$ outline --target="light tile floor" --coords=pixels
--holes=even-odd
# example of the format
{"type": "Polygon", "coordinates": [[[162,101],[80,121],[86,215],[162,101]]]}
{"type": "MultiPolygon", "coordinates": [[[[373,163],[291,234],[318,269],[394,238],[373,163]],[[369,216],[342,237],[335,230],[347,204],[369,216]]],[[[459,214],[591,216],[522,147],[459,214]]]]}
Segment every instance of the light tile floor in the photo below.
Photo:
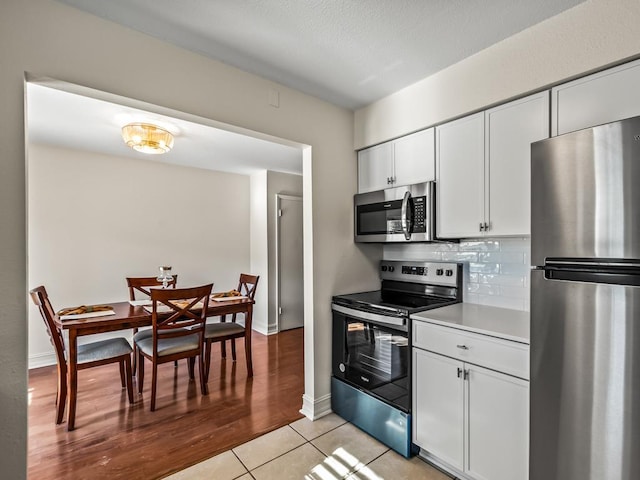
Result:
{"type": "Polygon", "coordinates": [[[407,460],[335,414],[331,414],[313,422],[304,418],[165,478],[172,480],[320,480],[414,480],[452,480],[447,476],[416,457],[407,460]]]}

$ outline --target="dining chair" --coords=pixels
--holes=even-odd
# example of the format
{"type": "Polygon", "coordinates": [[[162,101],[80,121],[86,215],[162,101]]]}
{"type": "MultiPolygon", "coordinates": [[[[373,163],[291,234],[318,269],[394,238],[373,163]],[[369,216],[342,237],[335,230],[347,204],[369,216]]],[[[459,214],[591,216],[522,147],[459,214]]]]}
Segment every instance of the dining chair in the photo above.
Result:
{"type": "MultiPolygon", "coordinates": [[[[140,294],[140,293],[150,299],[150,287],[160,287],[164,284],[155,277],[126,277],[126,279],[129,291],[129,297],[130,301],[134,301],[138,298],[136,294],[140,294]]],[[[133,331],[134,336],[133,375],[136,375],[137,363],[137,351],[135,345],[135,340],[138,339],[151,336],[151,329],[146,329],[139,332],[139,328],[134,328],[133,331]]],[[[168,286],[175,289],[177,285],[178,274],[172,275],[173,279],[167,283],[168,286]]],[[[177,366],[177,362],[175,362],[175,366],[177,366]]]]}
{"type": "MultiPolygon", "coordinates": [[[[235,338],[245,338],[245,353],[248,375],[250,378],[253,374],[251,349],[250,344],[247,340],[248,336],[251,335],[251,325],[247,322],[245,316],[245,326],[241,325],[236,322],[237,313],[231,315],[231,321],[227,323],[224,315],[219,323],[208,323],[205,328],[206,377],[208,380],[212,343],[221,342],[221,354],[222,358],[226,358],[226,341],[231,340],[232,358],[236,362],[236,351],[235,338]]],[[[240,275],[238,286],[236,290],[253,301],[255,296],[257,285],[260,277],[257,275],[243,274],[240,275]]]]}
{"type": "Polygon", "coordinates": [[[190,378],[194,379],[194,369],[195,357],[199,359],[199,375],[202,396],[208,393],[205,376],[204,363],[204,327],[206,322],[209,299],[214,284],[209,284],[203,286],[186,288],[164,289],[152,289],[150,293],[152,304],[152,337],[139,338],[135,341],[138,353],[138,391],[142,394],[144,378],[144,358],[149,359],[152,363],[152,377],[151,410],[155,412],[158,370],[158,365],[182,359],[188,359],[190,367],[190,378]]]}
{"type": "MultiPolygon", "coordinates": [[[[132,349],[128,341],[124,337],[119,337],[78,345],[77,358],[77,368],[80,370],[112,363],[119,363],[122,388],[127,388],[129,403],[134,403],[133,394],[131,357],[132,349]]],[[[54,321],[55,312],[51,304],[45,286],[40,286],[29,291],[33,302],[37,306],[44,321],[52,344],[55,350],[57,362],[56,424],[62,424],[67,396],[69,393],[71,401],[75,402],[77,391],[67,391],[68,372],[67,355],[63,334],[61,330],[54,321]]],[[[75,386],[71,386],[72,390],[75,390],[75,386]]],[[[74,419],[70,419],[71,424],[74,419]]]]}

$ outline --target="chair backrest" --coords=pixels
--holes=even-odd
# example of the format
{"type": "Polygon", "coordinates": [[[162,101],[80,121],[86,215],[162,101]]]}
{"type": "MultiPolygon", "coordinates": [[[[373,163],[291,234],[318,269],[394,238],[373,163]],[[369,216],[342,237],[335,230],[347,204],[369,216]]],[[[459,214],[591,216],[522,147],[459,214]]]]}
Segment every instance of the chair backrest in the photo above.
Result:
{"type": "Polygon", "coordinates": [[[157,341],[159,332],[163,339],[191,335],[195,333],[200,334],[200,345],[204,338],[204,330],[207,317],[207,311],[213,284],[188,288],[162,289],[152,289],[150,294],[152,302],[152,317],[154,348],[154,356],[157,352],[157,341]]]}
{"type": "Polygon", "coordinates": [[[237,291],[253,300],[255,296],[256,289],[259,279],[259,275],[253,275],[241,273],[238,286],[237,291]]]}
{"type": "MultiPolygon", "coordinates": [[[[128,284],[130,300],[135,300],[136,291],[140,292],[149,297],[150,297],[150,288],[144,288],[147,287],[162,286],[164,282],[158,281],[157,277],[127,277],[126,279],[128,284]]],[[[168,286],[176,289],[178,275],[174,274],[172,280],[168,282],[168,286]]]]}
{"type": "Polygon", "coordinates": [[[66,363],[64,339],[61,331],[56,325],[54,321],[55,312],[51,304],[46,290],[44,286],[40,286],[31,290],[30,293],[32,300],[36,306],[38,306],[40,313],[44,321],[52,344],[55,350],[58,363],[60,368],[66,369],[66,363]]]}

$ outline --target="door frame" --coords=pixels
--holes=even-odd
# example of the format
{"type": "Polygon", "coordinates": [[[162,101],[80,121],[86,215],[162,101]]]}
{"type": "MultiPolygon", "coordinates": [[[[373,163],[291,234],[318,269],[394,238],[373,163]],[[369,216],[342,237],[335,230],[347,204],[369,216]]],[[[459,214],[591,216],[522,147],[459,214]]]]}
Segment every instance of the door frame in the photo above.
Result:
{"type": "MultiPolygon", "coordinates": [[[[280,251],[281,245],[281,236],[280,232],[281,224],[281,204],[282,200],[298,201],[303,203],[303,196],[283,194],[276,194],[275,197],[276,204],[275,213],[276,218],[275,239],[275,287],[276,309],[276,333],[280,333],[281,297],[281,288],[280,283],[281,279],[280,268],[280,259],[281,255],[280,251]]],[[[304,277],[304,264],[305,260],[303,254],[303,279],[304,277]]],[[[304,220],[302,226],[304,230],[304,220]]],[[[303,309],[306,307],[303,303],[303,309]]]]}

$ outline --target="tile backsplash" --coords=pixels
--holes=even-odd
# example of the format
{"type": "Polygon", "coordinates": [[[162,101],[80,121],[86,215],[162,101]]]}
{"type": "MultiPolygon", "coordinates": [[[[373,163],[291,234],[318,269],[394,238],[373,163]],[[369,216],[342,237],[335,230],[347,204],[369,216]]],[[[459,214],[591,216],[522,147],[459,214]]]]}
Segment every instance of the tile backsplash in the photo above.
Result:
{"type": "Polygon", "coordinates": [[[461,241],[460,243],[431,243],[385,244],[383,248],[383,259],[388,260],[436,261],[449,261],[463,263],[463,301],[471,303],[529,311],[530,265],[530,238],[487,238],[461,241]]]}

